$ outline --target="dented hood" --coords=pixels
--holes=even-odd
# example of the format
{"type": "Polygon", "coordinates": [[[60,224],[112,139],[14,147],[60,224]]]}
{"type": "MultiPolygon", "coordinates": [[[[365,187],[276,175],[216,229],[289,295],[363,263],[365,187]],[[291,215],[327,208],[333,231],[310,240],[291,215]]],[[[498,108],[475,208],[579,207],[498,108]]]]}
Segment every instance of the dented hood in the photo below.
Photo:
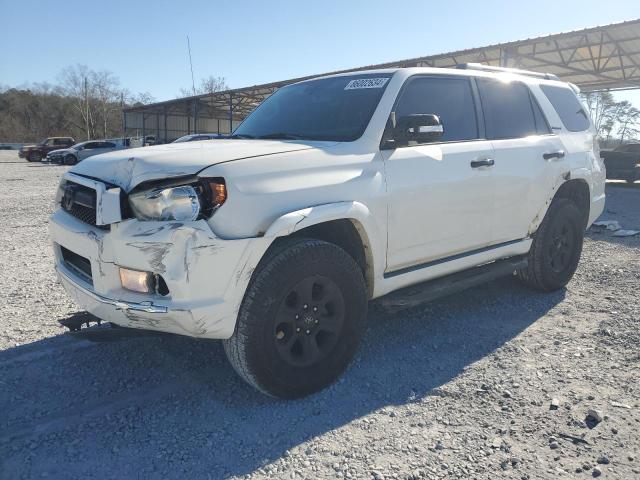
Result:
{"type": "Polygon", "coordinates": [[[105,181],[118,186],[128,192],[137,185],[145,181],[190,175],[194,175],[206,167],[220,163],[241,159],[309,149],[332,145],[334,143],[297,141],[220,139],[196,142],[187,142],[115,151],[90,157],[77,164],[70,171],[77,174],[105,181]]]}

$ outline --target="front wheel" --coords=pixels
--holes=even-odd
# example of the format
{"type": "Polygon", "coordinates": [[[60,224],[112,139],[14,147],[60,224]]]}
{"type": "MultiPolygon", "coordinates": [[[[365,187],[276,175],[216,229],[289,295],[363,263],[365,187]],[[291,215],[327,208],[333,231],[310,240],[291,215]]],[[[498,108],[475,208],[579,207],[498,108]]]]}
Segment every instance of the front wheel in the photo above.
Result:
{"type": "Polygon", "coordinates": [[[332,383],[345,369],[355,353],[361,337],[367,312],[367,294],[362,269],[347,252],[334,244],[312,239],[290,239],[275,248],[258,268],[248,288],[241,306],[234,335],[224,342],[225,351],[233,367],[242,378],[257,389],[269,395],[284,398],[302,397],[322,389],[332,383]]]}
{"type": "Polygon", "coordinates": [[[40,162],[42,158],[42,155],[38,152],[31,152],[28,157],[28,161],[33,162],[40,162]]]}
{"type": "Polygon", "coordinates": [[[584,217],[573,201],[561,198],[553,201],[535,235],[531,249],[528,255],[528,263],[527,267],[517,272],[519,279],[532,288],[544,291],[553,291],[564,287],[571,279],[577,268],[582,250],[584,234],[584,217]]]}
{"type": "Polygon", "coordinates": [[[67,165],[75,165],[77,162],[76,156],[69,154],[64,157],[64,164],[67,165]]]}

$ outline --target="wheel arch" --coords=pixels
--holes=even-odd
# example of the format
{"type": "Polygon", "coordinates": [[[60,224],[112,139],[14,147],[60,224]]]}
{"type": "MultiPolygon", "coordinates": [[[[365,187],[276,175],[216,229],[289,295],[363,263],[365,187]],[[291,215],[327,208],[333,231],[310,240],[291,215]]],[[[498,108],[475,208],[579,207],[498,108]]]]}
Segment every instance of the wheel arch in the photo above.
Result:
{"type": "Polygon", "coordinates": [[[375,263],[383,259],[384,245],[372,215],[368,208],[361,202],[340,202],[315,206],[288,213],[276,219],[266,231],[264,236],[274,238],[270,248],[277,246],[280,238],[295,237],[313,238],[336,244],[348,252],[362,268],[369,296],[373,295],[375,279],[380,267],[375,263]]]}
{"type": "Polygon", "coordinates": [[[554,190],[554,194],[550,197],[533,221],[530,226],[529,233],[533,234],[536,232],[553,201],[559,198],[565,198],[570,200],[576,204],[583,216],[583,225],[586,230],[588,224],[591,205],[591,195],[589,185],[585,178],[573,178],[568,174],[561,179],[554,190]]]}
{"type": "Polygon", "coordinates": [[[571,200],[579,209],[583,216],[583,225],[586,230],[590,212],[590,189],[588,183],[583,178],[575,178],[565,181],[560,187],[554,196],[554,199],[559,198],[565,198],[571,200]]]}

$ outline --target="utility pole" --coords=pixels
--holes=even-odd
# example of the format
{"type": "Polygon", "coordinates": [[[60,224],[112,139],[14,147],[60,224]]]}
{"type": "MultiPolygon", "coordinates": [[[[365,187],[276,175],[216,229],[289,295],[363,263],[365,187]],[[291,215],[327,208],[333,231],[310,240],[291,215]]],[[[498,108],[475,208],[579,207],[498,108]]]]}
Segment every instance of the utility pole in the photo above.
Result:
{"type": "Polygon", "coordinates": [[[192,61],[191,53],[189,36],[187,35],[188,50],[190,66],[191,71],[193,95],[195,96],[196,94],[194,77],[192,61]]]}
{"type": "Polygon", "coordinates": [[[87,140],[90,140],[89,119],[89,111],[88,90],[87,78],[85,75],[84,80],[84,86],[85,108],[86,130],[87,140]]]}

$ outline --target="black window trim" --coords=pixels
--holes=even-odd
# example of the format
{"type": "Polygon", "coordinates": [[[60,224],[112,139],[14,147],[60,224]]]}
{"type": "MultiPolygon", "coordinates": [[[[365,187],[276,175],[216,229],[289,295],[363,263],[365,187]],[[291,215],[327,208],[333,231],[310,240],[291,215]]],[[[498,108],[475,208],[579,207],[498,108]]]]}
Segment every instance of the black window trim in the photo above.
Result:
{"type": "Polygon", "coordinates": [[[537,135],[535,136],[542,136],[555,135],[547,117],[545,113],[530,87],[530,86],[525,83],[525,87],[526,87],[529,93],[530,100],[534,115],[534,123],[536,127],[536,131],[537,135]],[[548,133],[544,134],[539,134],[537,131],[537,124],[535,112],[536,105],[541,114],[546,126],[548,133]]]}
{"type": "Polygon", "coordinates": [[[463,75],[457,75],[431,73],[427,74],[415,74],[410,76],[405,80],[394,101],[391,112],[395,112],[398,104],[407,86],[416,79],[423,78],[434,78],[463,79],[469,82],[473,100],[473,106],[476,118],[476,130],[477,138],[472,139],[460,140],[438,141],[421,143],[414,145],[404,145],[387,147],[384,140],[389,126],[387,123],[382,134],[379,146],[380,150],[394,150],[399,148],[403,148],[419,146],[475,142],[488,140],[484,136],[484,120],[481,116],[478,109],[479,105],[479,100],[476,95],[475,77],[463,75]]]}

